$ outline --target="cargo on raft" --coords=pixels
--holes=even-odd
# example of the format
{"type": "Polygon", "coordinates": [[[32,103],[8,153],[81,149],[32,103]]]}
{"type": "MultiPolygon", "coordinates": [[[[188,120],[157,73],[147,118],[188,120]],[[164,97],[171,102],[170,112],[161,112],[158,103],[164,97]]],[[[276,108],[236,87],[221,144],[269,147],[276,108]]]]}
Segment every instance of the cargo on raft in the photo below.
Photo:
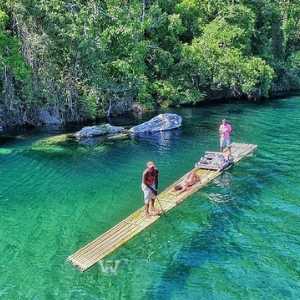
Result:
{"type": "Polygon", "coordinates": [[[223,170],[230,167],[233,163],[233,157],[226,158],[223,153],[219,152],[214,152],[206,151],[204,156],[202,157],[201,157],[200,161],[195,164],[196,168],[219,171],[223,170]]]}

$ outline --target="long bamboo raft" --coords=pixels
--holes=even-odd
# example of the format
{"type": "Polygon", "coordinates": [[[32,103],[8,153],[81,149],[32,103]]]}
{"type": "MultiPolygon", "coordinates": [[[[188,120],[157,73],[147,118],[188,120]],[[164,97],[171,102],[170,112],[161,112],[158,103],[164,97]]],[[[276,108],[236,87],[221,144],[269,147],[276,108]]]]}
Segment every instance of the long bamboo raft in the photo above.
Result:
{"type": "MultiPolygon", "coordinates": [[[[67,258],[68,260],[82,272],[86,270],[124,244],[129,240],[149,226],[158,220],[162,216],[153,216],[146,218],[144,213],[144,209],[140,208],[125,219],[103,234],[67,258]]],[[[200,169],[194,169],[202,180],[191,187],[191,188],[184,192],[180,193],[174,191],[174,186],[184,180],[188,173],[186,174],[158,195],[159,203],[156,200],[156,207],[163,210],[163,212],[167,212],[179,204],[188,197],[200,189],[222,173],[224,171],[215,171],[200,169]]],[[[236,163],[253,152],[256,149],[257,145],[250,144],[232,143],[232,154],[234,163],[236,163]]]]}

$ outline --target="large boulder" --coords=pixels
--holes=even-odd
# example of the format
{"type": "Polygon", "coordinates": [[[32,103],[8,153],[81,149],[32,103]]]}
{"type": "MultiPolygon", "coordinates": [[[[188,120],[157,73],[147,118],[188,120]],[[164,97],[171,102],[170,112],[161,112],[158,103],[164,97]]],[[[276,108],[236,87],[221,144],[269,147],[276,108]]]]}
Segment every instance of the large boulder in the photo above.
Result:
{"type": "Polygon", "coordinates": [[[146,122],[133,127],[129,130],[130,132],[134,134],[147,133],[151,133],[170,130],[178,128],[182,125],[182,117],[176,114],[168,113],[164,113],[166,114],[161,114],[153,118],[146,122]]]}
{"type": "Polygon", "coordinates": [[[75,137],[79,139],[83,138],[87,138],[91,137],[107,135],[118,134],[126,131],[124,127],[118,126],[113,126],[109,124],[104,124],[100,125],[90,126],[84,127],[79,131],[75,133],[75,137]]]}

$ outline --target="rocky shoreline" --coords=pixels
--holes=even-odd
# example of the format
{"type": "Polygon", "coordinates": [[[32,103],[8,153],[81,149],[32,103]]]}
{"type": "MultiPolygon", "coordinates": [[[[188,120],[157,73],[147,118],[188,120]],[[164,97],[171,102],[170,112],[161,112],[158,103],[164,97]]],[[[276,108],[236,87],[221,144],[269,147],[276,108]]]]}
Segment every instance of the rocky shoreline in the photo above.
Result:
{"type": "MultiPolygon", "coordinates": [[[[23,112],[13,113],[8,110],[0,103],[0,133],[4,133],[17,128],[36,128],[46,126],[59,126],[63,127],[69,124],[85,124],[89,122],[95,122],[95,120],[75,119],[77,120],[71,119],[59,112],[59,109],[50,107],[42,108],[27,112],[23,112]]],[[[234,100],[248,100],[250,99],[233,97],[231,93],[226,93],[223,91],[218,91],[220,92],[210,94],[209,96],[197,104],[199,106],[218,101],[225,102],[231,99],[234,100]]],[[[130,105],[126,105],[126,109],[114,108],[114,116],[121,116],[130,113],[137,115],[143,114],[146,110],[141,105],[131,101],[130,105]]],[[[284,97],[299,95],[300,91],[288,90],[283,87],[273,88],[272,95],[268,98],[257,98],[256,101],[259,101],[284,97]]],[[[102,122],[106,121],[104,116],[103,119],[98,121],[102,122]]]]}

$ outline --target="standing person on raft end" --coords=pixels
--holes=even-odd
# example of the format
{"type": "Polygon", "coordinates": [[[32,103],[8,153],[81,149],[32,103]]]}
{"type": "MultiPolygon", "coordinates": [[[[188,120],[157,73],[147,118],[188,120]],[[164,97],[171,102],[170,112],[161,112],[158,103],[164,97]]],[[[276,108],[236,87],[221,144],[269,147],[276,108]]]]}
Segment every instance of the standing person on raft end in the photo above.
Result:
{"type": "Polygon", "coordinates": [[[223,119],[221,124],[219,128],[220,140],[220,150],[222,153],[224,149],[227,148],[229,149],[231,155],[230,147],[231,143],[231,139],[232,127],[229,123],[227,123],[226,119],[223,119]]]}
{"type": "Polygon", "coordinates": [[[155,215],[159,214],[159,212],[155,210],[154,205],[155,200],[158,193],[158,178],[159,172],[154,163],[154,162],[150,161],[148,162],[147,163],[147,168],[144,170],[142,178],[142,185],[141,187],[144,194],[145,212],[146,217],[148,217],[151,215],[155,215]]]}

